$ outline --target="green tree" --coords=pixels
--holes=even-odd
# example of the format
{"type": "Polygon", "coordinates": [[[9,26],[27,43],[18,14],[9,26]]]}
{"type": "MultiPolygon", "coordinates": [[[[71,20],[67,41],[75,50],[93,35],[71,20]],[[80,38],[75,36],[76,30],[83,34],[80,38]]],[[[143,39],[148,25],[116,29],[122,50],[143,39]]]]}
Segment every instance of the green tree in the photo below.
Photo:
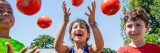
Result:
{"type": "Polygon", "coordinates": [[[114,50],[109,49],[111,48],[102,48],[104,49],[100,52],[103,53],[118,53],[114,50]]]}
{"type": "Polygon", "coordinates": [[[53,45],[54,38],[48,35],[39,35],[38,37],[33,40],[33,43],[32,41],[30,47],[32,48],[36,46],[39,48],[54,48],[53,45]]]}
{"type": "MultiPolygon", "coordinates": [[[[142,7],[143,8],[147,11],[148,15],[149,13],[151,18],[150,21],[151,27],[150,31],[146,34],[145,39],[146,42],[149,42],[154,43],[160,45],[160,39],[159,41],[160,37],[160,13],[159,15],[160,11],[159,8],[160,10],[160,3],[159,5],[160,1],[160,0],[123,0],[122,4],[123,3],[125,3],[121,5],[123,5],[123,13],[127,11],[129,9],[131,9],[137,7],[142,7]]],[[[124,32],[124,28],[123,27],[124,23],[121,17],[121,28],[122,32],[121,36],[123,37],[124,43],[125,44],[127,44],[131,41],[129,39],[124,32]]]]}

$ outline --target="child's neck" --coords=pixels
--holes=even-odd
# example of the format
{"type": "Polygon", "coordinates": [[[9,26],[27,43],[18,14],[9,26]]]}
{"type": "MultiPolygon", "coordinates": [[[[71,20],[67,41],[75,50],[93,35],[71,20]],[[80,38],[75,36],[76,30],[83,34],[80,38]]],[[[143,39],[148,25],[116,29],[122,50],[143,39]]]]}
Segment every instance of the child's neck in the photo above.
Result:
{"type": "Polygon", "coordinates": [[[135,48],[140,47],[141,47],[145,45],[147,43],[143,40],[145,39],[143,39],[139,40],[131,41],[131,43],[129,45],[133,47],[137,47],[135,48]]]}
{"type": "Polygon", "coordinates": [[[82,43],[74,43],[75,49],[83,49],[85,47],[86,43],[84,42],[82,43]]]}
{"type": "Polygon", "coordinates": [[[5,38],[10,38],[9,33],[10,30],[8,29],[0,28],[0,37],[5,38]]]}

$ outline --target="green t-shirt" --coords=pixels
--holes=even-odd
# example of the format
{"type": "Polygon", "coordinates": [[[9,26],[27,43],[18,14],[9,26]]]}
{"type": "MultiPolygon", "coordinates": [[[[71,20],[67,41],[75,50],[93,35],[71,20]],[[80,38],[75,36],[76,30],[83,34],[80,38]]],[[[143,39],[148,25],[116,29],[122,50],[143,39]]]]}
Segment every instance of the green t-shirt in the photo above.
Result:
{"type": "Polygon", "coordinates": [[[0,53],[6,53],[6,47],[5,43],[8,42],[9,42],[13,50],[16,52],[20,51],[24,46],[24,45],[16,40],[15,40],[11,38],[12,39],[4,38],[0,38],[0,53]]]}

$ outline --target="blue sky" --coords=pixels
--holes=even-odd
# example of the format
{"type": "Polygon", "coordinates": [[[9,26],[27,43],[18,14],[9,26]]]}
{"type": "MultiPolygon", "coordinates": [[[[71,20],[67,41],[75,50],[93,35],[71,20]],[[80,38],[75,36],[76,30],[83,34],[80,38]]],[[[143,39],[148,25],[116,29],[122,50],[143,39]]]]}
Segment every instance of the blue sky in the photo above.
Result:
{"type": "MultiPolygon", "coordinates": [[[[39,36],[40,35],[46,34],[47,35],[52,35],[50,36],[55,37],[62,22],[63,18],[62,1],[63,0],[42,0],[42,4],[41,8],[39,12],[31,16],[28,16],[23,14],[17,9],[16,4],[16,0],[7,0],[11,5],[14,13],[15,21],[15,25],[11,28],[10,35],[13,38],[23,43],[24,43],[25,46],[30,46],[30,44],[33,40],[35,38],[39,36]],[[49,16],[51,18],[53,23],[52,24],[49,28],[45,29],[40,28],[37,24],[37,20],[39,16],[41,16],[42,15],[49,16]]],[[[104,41],[104,47],[106,48],[110,48],[114,50],[118,50],[119,47],[123,46],[123,43],[121,35],[120,24],[120,18],[122,15],[122,7],[116,14],[112,16],[108,16],[103,14],[100,9],[101,1],[102,0],[96,0],[96,6],[97,6],[96,10],[96,14],[95,18],[99,28],[102,34],[104,41]]],[[[78,7],[72,6],[71,1],[72,0],[66,0],[66,2],[67,6],[71,8],[70,11],[71,12],[70,21],[68,25],[69,26],[72,21],[78,18],[80,18],[86,20],[88,23],[88,18],[84,13],[84,12],[88,12],[87,6],[91,6],[90,5],[93,0],[84,0],[83,4],[82,5],[78,7]]],[[[67,44],[71,44],[69,37],[69,27],[67,27],[65,39],[65,43],[67,44]]],[[[88,43],[94,43],[93,33],[92,35],[91,33],[91,37],[88,43]]]]}

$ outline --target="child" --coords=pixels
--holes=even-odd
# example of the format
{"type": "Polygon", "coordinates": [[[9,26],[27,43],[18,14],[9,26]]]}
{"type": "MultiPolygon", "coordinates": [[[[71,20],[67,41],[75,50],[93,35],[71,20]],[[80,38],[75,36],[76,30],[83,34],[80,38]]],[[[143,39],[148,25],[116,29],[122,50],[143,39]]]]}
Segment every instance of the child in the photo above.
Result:
{"type": "Polygon", "coordinates": [[[134,9],[133,9],[128,12],[124,14],[124,22],[125,32],[131,40],[131,43],[130,44],[123,47],[119,49],[118,53],[160,53],[160,46],[156,45],[157,44],[147,43],[145,42],[144,39],[146,33],[149,29],[150,28],[149,19],[150,17],[149,16],[144,9],[140,8],[136,8],[134,9]]]}
{"type": "MultiPolygon", "coordinates": [[[[13,11],[10,5],[7,1],[3,0],[0,0],[0,53],[10,53],[17,52],[21,50],[21,53],[24,53],[26,50],[26,48],[22,49],[24,46],[23,44],[16,40],[12,39],[9,35],[10,28],[14,25],[15,21],[13,14],[13,11]],[[6,42],[6,47],[5,45],[6,42]],[[11,47],[12,45],[12,49],[11,47]]],[[[32,53],[37,50],[37,48],[35,48],[31,51],[32,53]]]]}
{"type": "Polygon", "coordinates": [[[95,6],[96,8],[95,0],[92,4],[92,10],[89,6],[88,8],[90,12],[90,14],[85,13],[89,18],[89,23],[93,32],[95,41],[95,43],[91,45],[88,45],[87,42],[90,36],[90,30],[88,25],[85,21],[81,19],[77,19],[77,20],[71,23],[69,33],[70,33],[70,37],[74,45],[75,46],[71,46],[65,45],[63,44],[64,36],[67,24],[68,24],[69,20],[70,12],[69,13],[70,9],[67,9],[65,2],[63,2],[63,3],[64,19],[61,26],[55,39],[54,46],[55,46],[55,50],[59,53],[100,53],[103,48],[104,44],[102,36],[96,24],[95,23],[95,6]]]}

